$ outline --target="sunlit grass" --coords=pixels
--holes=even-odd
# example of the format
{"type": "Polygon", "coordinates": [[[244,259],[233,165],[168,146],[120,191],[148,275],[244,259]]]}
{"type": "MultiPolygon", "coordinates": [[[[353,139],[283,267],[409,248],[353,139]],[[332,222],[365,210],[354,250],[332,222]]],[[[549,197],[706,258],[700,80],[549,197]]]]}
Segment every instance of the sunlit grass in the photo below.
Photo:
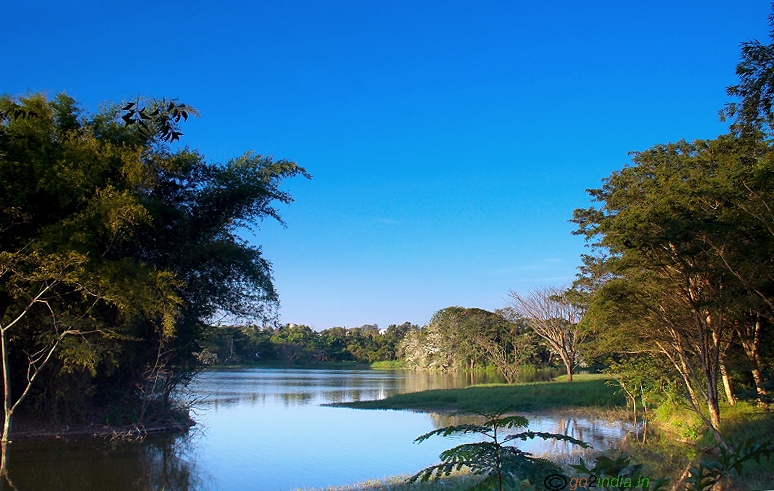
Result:
{"type": "Polygon", "coordinates": [[[405,362],[401,360],[393,360],[391,361],[379,361],[371,363],[370,366],[371,369],[382,370],[393,370],[406,369],[407,367],[405,362]]]}
{"type": "Polygon", "coordinates": [[[313,491],[429,491],[433,490],[456,491],[466,491],[482,479],[478,476],[473,476],[469,474],[464,474],[446,477],[436,481],[407,484],[406,479],[410,476],[395,476],[382,479],[376,479],[350,485],[325,488],[321,488],[313,491]]]}
{"type": "Polygon", "coordinates": [[[612,408],[625,407],[626,401],[616,388],[606,385],[604,375],[578,375],[572,383],[564,381],[517,384],[493,384],[473,386],[460,389],[443,389],[401,394],[377,401],[365,401],[337,404],[342,406],[366,409],[403,409],[423,411],[463,411],[482,412],[493,411],[509,405],[520,411],[536,411],[577,407],[612,408]]]}
{"type": "MultiPolygon", "coordinates": [[[[703,459],[716,459],[719,455],[714,435],[703,423],[700,417],[683,404],[665,403],[655,410],[653,423],[654,429],[646,445],[630,441],[621,449],[632,455],[632,460],[644,464],[651,475],[672,475],[676,480],[690,466],[703,459]]],[[[774,442],[774,412],[758,408],[755,404],[742,401],[733,406],[721,403],[721,431],[731,445],[737,446],[751,439],[757,443],[774,442]]],[[[774,459],[768,460],[762,459],[760,463],[748,462],[744,465],[742,476],[733,475],[725,481],[725,491],[774,489],[774,459]]]]}

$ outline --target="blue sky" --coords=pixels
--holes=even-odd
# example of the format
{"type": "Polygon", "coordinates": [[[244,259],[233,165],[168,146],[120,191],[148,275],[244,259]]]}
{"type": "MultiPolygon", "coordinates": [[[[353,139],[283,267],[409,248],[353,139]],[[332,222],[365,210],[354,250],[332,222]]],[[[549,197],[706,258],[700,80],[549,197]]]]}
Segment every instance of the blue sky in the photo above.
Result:
{"type": "Polygon", "coordinates": [[[585,189],[599,186],[602,179],[629,162],[628,152],[682,139],[713,138],[727,130],[716,114],[728,100],[724,88],[735,83],[740,42],[755,38],[768,43],[768,1],[432,1],[284,1],[50,2],[9,0],[0,6],[4,35],[0,93],[66,92],[94,112],[105,102],[144,96],[177,98],[200,109],[203,117],[185,124],[183,142],[219,162],[251,150],[299,162],[315,177],[310,181],[298,178],[284,184],[297,201],[281,210],[288,228],[266,221],[251,239],[274,265],[275,282],[281,296],[281,322],[305,323],[317,329],[373,323],[426,323],[435,311],[453,305],[493,310],[505,306],[509,288],[524,293],[535,287],[571,283],[584,250],[583,240],[571,235],[573,209],[590,205],[585,189]]]}

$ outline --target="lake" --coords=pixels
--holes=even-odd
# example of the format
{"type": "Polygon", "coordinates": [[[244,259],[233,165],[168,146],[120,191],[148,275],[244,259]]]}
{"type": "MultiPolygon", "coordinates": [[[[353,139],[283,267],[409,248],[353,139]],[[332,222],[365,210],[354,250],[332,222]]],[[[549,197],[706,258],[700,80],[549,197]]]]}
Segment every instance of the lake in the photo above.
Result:
{"type": "MultiPolygon", "coordinates": [[[[18,490],[154,490],[281,491],[338,486],[400,474],[411,474],[438,461],[439,452],[467,440],[436,437],[417,445],[413,439],[440,426],[459,423],[459,417],[401,411],[374,411],[322,406],[329,403],[382,398],[398,393],[440,388],[464,387],[476,383],[498,382],[496,377],[380,370],[250,369],[211,370],[200,375],[191,388],[199,399],[194,416],[198,423],[186,436],[153,436],[138,442],[111,442],[100,439],[81,439],[13,442],[9,456],[10,477],[18,490]]],[[[609,424],[581,419],[531,415],[531,430],[566,434],[583,440],[601,449],[617,445],[631,428],[621,424],[609,424]]],[[[528,441],[519,447],[534,453],[566,458],[576,450],[573,445],[528,441]]],[[[539,372],[534,376],[545,379],[553,375],[539,372]]]]}

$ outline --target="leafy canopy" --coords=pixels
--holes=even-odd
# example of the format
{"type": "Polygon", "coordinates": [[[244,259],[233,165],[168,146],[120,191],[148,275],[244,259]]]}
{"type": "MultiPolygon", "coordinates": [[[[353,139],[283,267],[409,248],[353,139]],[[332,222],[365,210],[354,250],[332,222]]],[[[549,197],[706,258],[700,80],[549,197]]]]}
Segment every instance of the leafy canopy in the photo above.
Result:
{"type": "MultiPolygon", "coordinates": [[[[270,263],[263,257],[261,249],[242,238],[245,230],[255,229],[266,217],[282,221],[275,203],[290,203],[293,198],[279,187],[285,178],[310,175],[296,163],[248,152],[223,163],[211,162],[195,149],[169,146],[183,135],[178,126],[197,110],[172,100],[138,100],[121,105],[109,105],[96,114],[88,114],[70,97],[62,93],[51,99],[40,93],[22,97],[0,96],[0,327],[9,344],[10,384],[16,393],[25,386],[30,354],[50,352],[60,375],[48,379],[67,388],[66,373],[90,372],[93,385],[85,390],[101,403],[117,398],[126,406],[151,395],[146,391],[138,395],[133,388],[159,385],[142,381],[174,362],[177,371],[191,365],[204,324],[218,314],[270,320],[278,303],[270,263]],[[64,328],[71,335],[64,345],[55,343],[64,328]]],[[[40,395],[66,393],[74,398],[75,391],[43,390],[40,395]]]]}

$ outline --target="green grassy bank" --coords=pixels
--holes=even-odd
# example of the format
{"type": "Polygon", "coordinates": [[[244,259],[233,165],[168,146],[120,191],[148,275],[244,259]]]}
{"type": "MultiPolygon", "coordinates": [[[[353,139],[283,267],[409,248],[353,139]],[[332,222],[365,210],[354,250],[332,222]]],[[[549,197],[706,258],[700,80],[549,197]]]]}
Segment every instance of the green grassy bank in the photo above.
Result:
{"type": "Polygon", "coordinates": [[[372,401],[364,401],[336,404],[338,406],[366,409],[397,409],[421,411],[446,412],[458,411],[473,412],[486,412],[509,406],[521,411],[537,411],[583,407],[606,409],[622,408],[626,406],[626,401],[616,388],[606,385],[604,375],[577,375],[572,383],[564,381],[542,382],[512,385],[502,384],[478,385],[460,389],[446,389],[400,394],[382,400],[372,401]]]}
{"type": "Polygon", "coordinates": [[[481,479],[480,477],[466,474],[445,477],[437,481],[407,484],[406,480],[410,475],[400,476],[394,476],[382,479],[376,479],[348,485],[331,487],[323,490],[308,490],[311,491],[432,491],[436,490],[451,491],[467,491],[478,483],[481,479]]]}
{"type": "MultiPolygon", "coordinates": [[[[705,427],[698,415],[683,406],[666,404],[656,409],[653,422],[656,431],[647,445],[633,445],[626,449],[635,460],[647,463],[657,463],[664,468],[685,466],[705,458],[713,459],[719,457],[714,434],[705,427]]],[[[748,401],[742,401],[733,406],[726,403],[721,403],[721,431],[730,445],[738,446],[750,440],[757,443],[774,442],[774,411],[763,409],[748,401]]],[[[744,470],[741,476],[734,476],[726,482],[725,491],[774,489],[774,457],[770,460],[763,459],[759,462],[749,461],[744,466],[744,470]]]]}

